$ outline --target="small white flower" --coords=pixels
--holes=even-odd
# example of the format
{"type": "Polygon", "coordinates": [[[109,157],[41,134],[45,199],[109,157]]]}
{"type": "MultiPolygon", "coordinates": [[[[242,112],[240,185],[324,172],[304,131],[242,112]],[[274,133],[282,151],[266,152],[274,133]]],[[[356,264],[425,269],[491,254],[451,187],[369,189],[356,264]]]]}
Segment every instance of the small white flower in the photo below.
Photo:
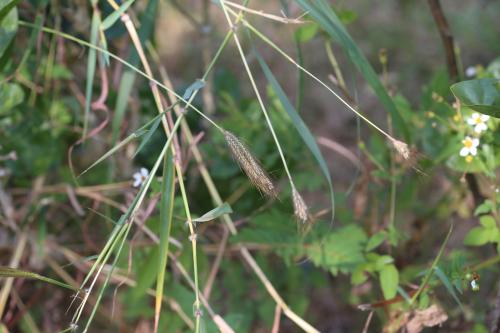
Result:
{"type": "Polygon", "coordinates": [[[470,283],[472,291],[473,290],[474,291],[478,291],[479,289],[479,285],[476,280],[472,280],[470,283]]]}
{"type": "Polygon", "coordinates": [[[466,69],[465,73],[467,77],[472,77],[476,76],[477,72],[477,71],[475,66],[471,66],[466,69]]]}
{"type": "Polygon", "coordinates": [[[134,181],[133,183],[133,187],[138,187],[142,185],[145,181],[149,175],[149,171],[145,168],[141,168],[139,172],[134,173],[133,176],[134,181]]]}
{"type": "Polygon", "coordinates": [[[479,139],[477,138],[472,138],[467,136],[463,141],[462,140],[464,146],[460,151],[460,156],[466,156],[470,155],[475,156],[477,153],[477,148],[479,144],[479,139]]]}
{"type": "Polygon", "coordinates": [[[487,128],[486,122],[490,119],[490,116],[477,113],[473,113],[472,115],[467,121],[468,124],[473,126],[476,133],[480,133],[487,130],[488,126],[487,128]]]}

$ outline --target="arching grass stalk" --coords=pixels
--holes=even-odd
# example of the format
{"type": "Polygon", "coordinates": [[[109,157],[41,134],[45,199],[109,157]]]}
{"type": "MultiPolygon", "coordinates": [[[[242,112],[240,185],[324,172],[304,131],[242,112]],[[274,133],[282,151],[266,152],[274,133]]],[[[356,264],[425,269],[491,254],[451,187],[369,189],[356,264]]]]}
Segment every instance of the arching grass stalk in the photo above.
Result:
{"type": "MultiPolygon", "coordinates": [[[[280,295],[266,275],[259,266],[249,251],[244,245],[240,245],[240,252],[244,260],[250,267],[264,286],[266,290],[287,317],[306,332],[311,333],[319,333],[319,331],[292,310],[280,295]]],[[[190,146],[198,168],[203,179],[207,187],[209,194],[216,205],[222,205],[223,201],[213,180],[205,165],[203,157],[198,147],[194,141],[192,133],[187,123],[184,118],[181,125],[181,129],[187,140],[187,142],[190,146]]],[[[211,63],[208,67],[203,77],[205,79],[225,47],[234,32],[231,29],[226,35],[211,63]]],[[[236,227],[229,214],[224,214],[221,218],[232,235],[238,234],[236,227]]],[[[154,56],[160,69],[161,74],[166,86],[173,87],[164,68],[160,62],[158,56],[154,56]]],[[[237,25],[242,17],[242,16],[241,12],[236,21],[237,25]]],[[[200,90],[196,90],[193,94],[193,99],[196,94],[200,90]]],[[[154,49],[151,47],[152,54],[155,54],[154,49]]],[[[243,3],[246,5],[247,0],[243,3]]],[[[177,113],[179,111],[174,108],[177,113]]]]}
{"type": "MultiPolygon", "coordinates": [[[[183,177],[182,168],[180,161],[177,157],[177,153],[173,145],[171,149],[182,198],[183,203],[190,231],[190,239],[192,246],[192,255],[195,285],[195,300],[194,304],[195,328],[195,332],[198,333],[200,329],[200,320],[202,313],[200,306],[198,279],[197,242],[197,236],[195,232],[192,220],[188,201],[185,189],[183,177]]],[[[134,25],[128,14],[120,14],[123,21],[138,53],[147,75],[153,77],[152,72],[146,57],[134,25]]],[[[162,113],[162,106],[159,91],[157,85],[152,85],[151,88],[155,101],[158,113],[162,113]]],[[[161,303],[157,301],[155,308],[155,324],[154,329],[156,333],[158,329],[159,315],[161,303]]],[[[190,107],[195,96],[190,96],[185,107],[178,117],[178,121],[182,120],[185,113],[186,108],[190,107]]],[[[115,10],[120,9],[114,0],[107,0],[115,10]]],[[[164,120],[164,128],[167,135],[170,134],[167,122],[164,120]]],[[[222,129],[214,122],[211,120],[209,121],[220,130],[222,129]]],[[[172,131],[177,130],[178,122],[172,131]]],[[[163,284],[163,280],[158,282],[163,284]]],[[[173,92],[175,90],[169,89],[173,92]]],[[[176,102],[172,104],[178,104],[176,102]]],[[[164,269],[163,267],[158,269],[164,269]]],[[[157,295],[159,298],[161,295],[157,295]]],[[[204,118],[209,119],[209,117],[204,118]]]]}
{"type": "MultiPolygon", "coordinates": [[[[293,180],[290,172],[279,141],[275,132],[271,121],[259,91],[256,84],[252,73],[250,69],[246,60],[245,55],[242,48],[238,36],[234,32],[233,37],[239,52],[242,61],[250,81],[259,103],[262,111],[264,115],[268,126],[274,140],[290,183],[291,187],[295,188],[293,180]]],[[[229,15],[227,9],[225,5],[224,0],[220,0],[225,17],[231,30],[235,28],[229,15]]],[[[246,21],[243,18],[242,21],[246,21]]]]}
{"type": "MultiPolygon", "coordinates": [[[[241,19],[242,23],[258,37],[274,49],[290,62],[307,75],[324,87],[351,111],[373,128],[389,139],[395,148],[405,159],[409,159],[411,154],[407,144],[401,141],[396,139],[387,132],[383,130],[361,113],[358,111],[347,102],[338,94],[325,83],[298,63],[266,36],[245,19],[241,19]]],[[[225,9],[230,13],[234,16],[238,15],[234,11],[229,8],[225,9]]],[[[223,0],[221,0],[221,4],[224,10],[223,0]]]]}
{"type": "Polygon", "coordinates": [[[93,309],[91,315],[87,321],[84,331],[88,328],[96,312],[112,273],[120,254],[124,243],[130,230],[134,220],[154,177],[167,150],[170,146],[173,138],[180,124],[184,114],[181,114],[177,119],[172,129],[171,135],[168,138],[162,151],[158,157],[147,179],[134,199],[126,214],[123,215],[113,233],[112,236],[101,253],[93,267],[82,284],[82,289],[94,271],[94,267],[100,263],[100,266],[95,276],[85,294],[81,304],[77,309],[72,319],[72,323],[76,325],[79,320],[89,296],[105,264],[118,245],[120,244],[113,263],[99,294],[93,309]]]}

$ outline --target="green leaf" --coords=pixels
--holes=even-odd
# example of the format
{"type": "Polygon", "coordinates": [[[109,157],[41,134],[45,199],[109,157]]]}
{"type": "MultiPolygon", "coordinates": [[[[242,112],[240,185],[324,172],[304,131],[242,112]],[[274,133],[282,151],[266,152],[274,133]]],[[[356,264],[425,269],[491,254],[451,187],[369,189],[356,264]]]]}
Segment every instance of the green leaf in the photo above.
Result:
{"type": "Polygon", "coordinates": [[[220,206],[206,213],[200,217],[198,218],[193,219],[193,222],[205,222],[213,220],[225,214],[229,214],[233,212],[229,204],[225,202],[220,206]]]}
{"type": "MultiPolygon", "coordinates": [[[[417,298],[422,294],[422,292],[427,285],[431,277],[434,272],[434,268],[436,267],[444,252],[444,250],[453,230],[453,224],[452,224],[440,248],[438,253],[433,262],[430,268],[427,272],[422,281],[417,291],[412,297],[411,300],[410,305],[414,303],[417,298]]],[[[425,296],[426,294],[425,293],[421,296],[425,296]]]]}
{"type": "Polygon", "coordinates": [[[116,10],[109,15],[102,21],[101,27],[104,31],[105,30],[109,29],[132,4],[135,0],[128,0],[121,5],[118,10],[116,10]]]}
{"type": "MultiPolygon", "coordinates": [[[[16,7],[10,7],[11,8],[0,21],[0,59],[6,50],[9,46],[12,40],[16,34],[18,27],[18,13],[16,7]]],[[[7,4],[2,8],[9,8],[9,4],[7,4]]]]}
{"type": "Polygon", "coordinates": [[[304,43],[308,41],[314,37],[317,33],[319,29],[319,28],[318,24],[314,23],[310,24],[309,24],[301,26],[295,31],[295,37],[299,43],[304,43]]]}
{"type": "MultiPolygon", "coordinates": [[[[92,100],[92,93],[95,71],[96,68],[97,52],[94,48],[90,48],[88,52],[88,56],[86,78],[85,99],[84,122],[82,137],[85,138],[87,134],[90,111],[91,104],[92,100]]],[[[93,14],[92,19],[90,37],[90,44],[97,45],[99,25],[101,21],[99,11],[95,10],[93,14]]]]}
{"type": "Polygon", "coordinates": [[[485,244],[489,242],[490,236],[490,230],[482,227],[473,227],[465,237],[464,239],[464,243],[465,245],[474,246],[480,246],[485,244]]]}
{"type": "Polygon", "coordinates": [[[363,252],[367,238],[363,229],[355,225],[348,225],[328,234],[322,240],[314,242],[306,249],[307,253],[314,264],[329,269],[335,275],[339,272],[350,272],[359,264],[365,262],[363,252]]]}
{"type": "Polygon", "coordinates": [[[486,114],[500,119],[500,79],[485,78],[483,79],[478,79],[459,82],[451,86],[450,88],[454,95],[460,100],[463,105],[481,113],[486,114]]]}
{"type": "Polygon", "coordinates": [[[0,86],[0,102],[1,100],[0,109],[0,115],[4,114],[22,102],[24,98],[24,93],[22,89],[18,84],[12,83],[5,83],[0,86]]]}
{"type": "Polygon", "coordinates": [[[482,214],[486,214],[492,212],[493,208],[493,204],[491,200],[485,200],[482,204],[478,206],[474,212],[474,215],[477,216],[482,214]]]}
{"type": "Polygon", "coordinates": [[[21,1],[19,0],[0,0],[0,23],[4,18],[12,9],[15,6],[21,1]]]}
{"type": "Polygon", "coordinates": [[[368,252],[374,249],[380,245],[384,241],[386,237],[386,232],[384,231],[380,231],[382,232],[378,232],[371,236],[367,243],[365,250],[367,252],[368,252]]]}
{"type": "Polygon", "coordinates": [[[391,115],[394,126],[403,136],[406,141],[409,136],[408,129],[403,119],[393,101],[380,81],[377,75],[368,61],[357,46],[336,14],[324,0],[297,0],[297,3],[313,17],[328,34],[336,41],[337,41],[347,54],[349,58],[354,64],[372,88],[386,109],[391,115]]]}
{"type": "Polygon", "coordinates": [[[390,264],[385,266],[380,272],[380,283],[383,294],[385,299],[391,299],[396,295],[399,282],[399,273],[394,265],[390,264]]]}
{"type": "Polygon", "coordinates": [[[183,97],[184,100],[188,100],[194,92],[198,91],[206,85],[205,81],[198,79],[193,83],[186,89],[184,94],[183,97]]]}
{"type": "Polygon", "coordinates": [[[292,121],[292,123],[302,139],[315,158],[328,184],[330,196],[330,201],[332,208],[332,222],[335,214],[335,201],[333,187],[329,170],[326,162],[314,138],[309,129],[293,106],[273,74],[254,46],[254,51],[257,59],[268,81],[271,85],[288,115],[292,121]]]}
{"type": "Polygon", "coordinates": [[[497,225],[495,219],[490,215],[486,215],[481,217],[480,218],[480,224],[486,228],[489,229],[497,229],[497,225]]]}
{"type": "Polygon", "coordinates": [[[77,291],[80,289],[59,281],[40,275],[36,273],[31,272],[8,267],[0,267],[0,278],[16,278],[35,279],[69,289],[77,291]]]}
{"type": "Polygon", "coordinates": [[[169,240],[171,232],[173,211],[174,204],[175,190],[174,163],[171,151],[168,151],[164,159],[161,196],[160,207],[160,219],[161,223],[160,230],[159,259],[157,273],[157,280],[155,298],[155,327],[157,326],[161,310],[163,294],[163,290],[165,282],[165,274],[168,258],[169,245],[170,241],[169,240]]]}
{"type": "Polygon", "coordinates": [[[161,122],[161,117],[158,117],[153,123],[149,129],[146,134],[141,141],[140,145],[139,146],[135,152],[132,157],[133,158],[142,150],[149,141],[159,126],[161,122]]]}

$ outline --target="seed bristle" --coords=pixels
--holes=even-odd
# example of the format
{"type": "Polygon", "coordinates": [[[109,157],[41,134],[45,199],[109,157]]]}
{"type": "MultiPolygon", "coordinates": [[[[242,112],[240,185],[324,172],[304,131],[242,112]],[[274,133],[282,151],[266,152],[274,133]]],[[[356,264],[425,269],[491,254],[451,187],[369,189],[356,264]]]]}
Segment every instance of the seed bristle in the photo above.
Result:
{"type": "Polygon", "coordinates": [[[224,137],[233,157],[252,183],[263,193],[268,196],[273,198],[277,198],[277,192],[273,182],[256,158],[255,158],[250,151],[235,135],[228,131],[224,131],[224,137]]]}

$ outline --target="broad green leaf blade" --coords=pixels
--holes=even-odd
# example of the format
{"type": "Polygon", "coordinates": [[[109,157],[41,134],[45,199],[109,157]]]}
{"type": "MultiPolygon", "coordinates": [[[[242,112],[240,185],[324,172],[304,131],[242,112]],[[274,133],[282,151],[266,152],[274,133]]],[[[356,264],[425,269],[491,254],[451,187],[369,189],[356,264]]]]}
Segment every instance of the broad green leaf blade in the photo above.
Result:
{"type": "Polygon", "coordinates": [[[394,126],[403,136],[408,141],[409,133],[403,118],[396,107],[393,101],[380,81],[377,75],[368,61],[357,46],[336,14],[324,0],[297,0],[297,3],[313,18],[317,21],[320,25],[344,50],[357,68],[372,88],[386,109],[390,114],[392,118],[394,126]]]}
{"type": "Polygon", "coordinates": [[[16,7],[11,7],[7,4],[4,8],[8,8],[10,11],[5,10],[6,12],[0,22],[0,59],[1,59],[16,34],[18,27],[18,13],[16,7]]]}
{"type": "Polygon", "coordinates": [[[260,55],[258,51],[254,48],[255,55],[268,81],[272,86],[285,110],[292,121],[292,123],[298,132],[304,142],[315,158],[325,178],[326,178],[329,189],[332,208],[332,222],[335,214],[335,201],[333,187],[329,170],[326,162],[324,159],[315,139],[306,125],[288,98],[273,74],[266,63],[260,55]]]}
{"type": "Polygon", "coordinates": [[[9,277],[14,278],[18,278],[35,279],[69,289],[76,291],[80,290],[80,289],[59,281],[40,275],[36,273],[31,272],[8,267],[0,267],[0,278],[7,278],[9,277]]]}
{"type": "Polygon", "coordinates": [[[202,216],[198,218],[193,219],[193,222],[205,222],[213,220],[225,214],[229,214],[233,212],[229,204],[225,202],[220,206],[206,213],[202,216]]]}
{"type": "Polygon", "coordinates": [[[109,29],[132,4],[135,0],[128,0],[121,5],[118,10],[116,10],[109,15],[102,21],[101,27],[104,31],[105,30],[109,29]]]}
{"type": "Polygon", "coordinates": [[[383,293],[385,299],[392,299],[396,295],[399,282],[399,272],[393,264],[391,264],[383,267],[380,273],[380,282],[383,293]]]}
{"type": "MultiPolygon", "coordinates": [[[[83,132],[82,137],[85,138],[87,133],[88,127],[88,122],[90,111],[90,107],[92,100],[92,93],[95,71],[96,67],[97,53],[94,48],[89,49],[87,65],[86,80],[85,99],[84,122],[83,132]]],[[[90,44],[97,45],[98,34],[100,22],[100,14],[96,9],[93,14],[92,19],[90,37],[90,44]]]]}
{"type": "Polygon", "coordinates": [[[157,280],[155,298],[155,322],[154,331],[157,332],[162,303],[164,282],[165,282],[165,273],[168,259],[169,241],[171,230],[175,190],[174,163],[171,152],[170,150],[165,156],[163,168],[163,176],[160,206],[160,221],[161,225],[160,229],[159,260],[157,274],[157,280]]]}
{"type": "Polygon", "coordinates": [[[485,79],[480,79],[464,81],[453,84],[450,88],[455,97],[458,98],[463,105],[472,109],[478,112],[498,118],[500,118],[500,80],[491,78],[483,78],[485,79]]]}
{"type": "Polygon", "coordinates": [[[188,100],[191,97],[193,93],[199,90],[205,86],[206,85],[205,81],[201,80],[202,79],[198,79],[193,83],[186,89],[184,94],[183,97],[184,100],[188,100]]]}
{"type": "Polygon", "coordinates": [[[457,295],[451,282],[443,271],[437,266],[434,269],[437,276],[441,281],[447,290],[457,303],[463,312],[463,307],[461,302],[457,295]]]}

